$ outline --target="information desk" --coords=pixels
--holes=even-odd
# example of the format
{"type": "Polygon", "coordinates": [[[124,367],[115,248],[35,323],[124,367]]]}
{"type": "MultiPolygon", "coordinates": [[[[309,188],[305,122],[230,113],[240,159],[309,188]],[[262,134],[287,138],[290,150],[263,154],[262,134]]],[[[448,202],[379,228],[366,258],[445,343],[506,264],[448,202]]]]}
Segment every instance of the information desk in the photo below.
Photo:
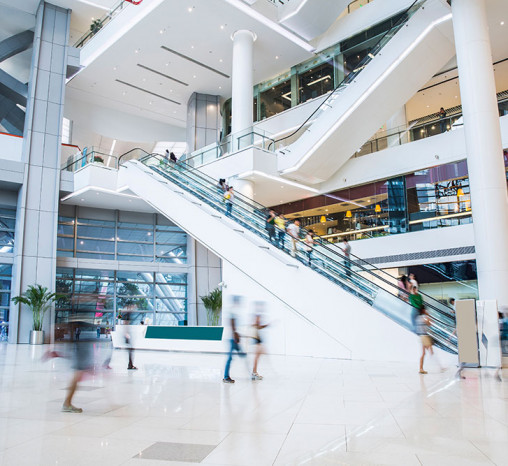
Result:
{"type": "Polygon", "coordinates": [[[126,335],[130,336],[132,348],[138,349],[163,350],[170,351],[224,352],[226,352],[226,346],[222,340],[224,334],[223,327],[193,326],[162,326],[140,325],[118,325],[112,333],[112,340],[114,348],[123,348],[127,347],[126,340],[126,335]]]}

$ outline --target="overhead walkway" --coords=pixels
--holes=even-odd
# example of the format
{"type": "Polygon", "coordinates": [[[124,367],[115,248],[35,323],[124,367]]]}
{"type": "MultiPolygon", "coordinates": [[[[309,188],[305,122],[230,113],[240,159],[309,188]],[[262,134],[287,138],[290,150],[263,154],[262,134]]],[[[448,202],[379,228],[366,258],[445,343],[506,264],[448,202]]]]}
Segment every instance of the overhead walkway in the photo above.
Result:
{"type": "MultiPolygon", "coordinates": [[[[398,359],[398,352],[414,342],[414,309],[405,301],[405,297],[393,282],[392,277],[357,258],[348,261],[337,247],[319,238],[309,265],[304,245],[300,240],[297,258],[291,257],[289,239],[287,235],[283,250],[269,241],[265,225],[266,207],[236,193],[232,216],[228,219],[222,193],[218,188],[215,180],[196,170],[168,162],[160,155],[147,155],[136,160],[129,160],[131,155],[127,154],[120,162],[119,182],[121,186],[129,189],[217,255],[237,268],[303,318],[326,333],[342,346],[344,357],[368,357],[373,346],[386,344],[388,338],[393,342],[387,350],[392,359],[398,359]]],[[[454,318],[452,310],[426,295],[425,301],[432,323],[432,334],[438,346],[447,351],[456,353],[457,343],[454,334],[454,318]]]]}
{"type": "Polygon", "coordinates": [[[450,7],[445,0],[418,0],[406,11],[398,22],[382,37],[365,58],[296,130],[275,142],[278,154],[278,169],[282,176],[307,183],[319,183],[325,181],[344,165],[351,156],[437,72],[455,55],[450,7]]]}

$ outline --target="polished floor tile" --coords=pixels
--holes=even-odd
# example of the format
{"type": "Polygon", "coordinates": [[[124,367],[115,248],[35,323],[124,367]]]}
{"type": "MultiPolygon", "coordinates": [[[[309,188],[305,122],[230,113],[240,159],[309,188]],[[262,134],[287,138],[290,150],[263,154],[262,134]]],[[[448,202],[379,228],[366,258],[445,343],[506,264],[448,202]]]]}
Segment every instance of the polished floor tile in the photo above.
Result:
{"type": "MultiPolygon", "coordinates": [[[[69,360],[57,358],[43,363],[41,357],[46,348],[0,344],[0,465],[85,465],[176,466],[201,464],[220,465],[406,465],[507,465],[508,423],[508,384],[497,380],[489,370],[467,370],[465,380],[455,379],[453,367],[443,373],[431,367],[427,376],[418,375],[415,364],[292,357],[268,356],[261,360],[260,371],[265,377],[263,381],[252,381],[245,361],[235,360],[232,367],[235,385],[222,384],[224,355],[138,351],[135,356],[139,371],[126,371],[126,352],[114,352],[110,370],[87,374],[75,396],[74,404],[84,409],[82,414],[61,413],[61,405],[72,374],[69,360]]],[[[95,348],[98,362],[108,354],[107,344],[95,348]]]]}

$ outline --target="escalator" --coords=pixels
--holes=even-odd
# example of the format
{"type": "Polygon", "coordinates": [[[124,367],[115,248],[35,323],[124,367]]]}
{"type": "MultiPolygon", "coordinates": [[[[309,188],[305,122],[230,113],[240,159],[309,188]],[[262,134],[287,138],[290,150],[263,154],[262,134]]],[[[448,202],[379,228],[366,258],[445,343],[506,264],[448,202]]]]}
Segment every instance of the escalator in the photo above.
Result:
{"type": "Polygon", "coordinates": [[[436,73],[455,55],[450,7],[445,0],[417,0],[369,51],[365,57],[328,96],[316,110],[293,132],[275,141],[274,146],[277,151],[277,169],[282,176],[312,184],[323,182],[340,169],[363,144],[422,87],[436,73]]]}
{"type": "MultiPolygon", "coordinates": [[[[137,160],[132,160],[129,155],[120,161],[119,182],[156,209],[217,255],[237,268],[306,320],[311,322],[346,347],[345,357],[362,357],[363,338],[375,341],[377,328],[389,326],[389,337],[403,345],[414,330],[414,309],[406,302],[407,296],[398,289],[391,276],[356,257],[346,260],[339,248],[317,237],[310,264],[302,241],[295,259],[289,254],[290,246],[287,234],[283,250],[270,242],[265,225],[267,208],[237,193],[235,197],[232,216],[228,219],[222,191],[217,187],[217,181],[199,171],[180,164],[169,163],[164,157],[156,154],[147,154],[137,160]],[[324,301],[334,308],[334,312],[320,312],[315,310],[316,304],[324,301]]],[[[453,311],[445,305],[425,295],[426,308],[432,323],[431,331],[437,346],[449,352],[457,353],[457,341],[454,335],[455,323],[453,311]]]]}

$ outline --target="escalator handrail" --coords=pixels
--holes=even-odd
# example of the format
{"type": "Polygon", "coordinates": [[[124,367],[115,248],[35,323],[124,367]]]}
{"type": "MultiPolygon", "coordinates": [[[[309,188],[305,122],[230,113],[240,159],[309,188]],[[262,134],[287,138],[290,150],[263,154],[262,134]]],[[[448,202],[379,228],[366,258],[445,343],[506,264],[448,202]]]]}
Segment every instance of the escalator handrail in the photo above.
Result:
{"type": "MultiPolygon", "coordinates": [[[[354,71],[348,74],[329,94],[321,103],[307,118],[298,128],[288,135],[277,139],[270,143],[267,150],[270,150],[272,145],[289,138],[298,133],[327,102],[335,93],[340,88],[347,84],[357,76],[361,70],[356,73],[354,71]]],[[[408,21],[410,19],[406,16],[410,11],[418,2],[425,3],[425,0],[416,0],[402,13],[402,17],[397,21],[395,25],[385,32],[379,40],[372,46],[371,51],[375,49],[385,38],[389,33],[398,28],[408,21]]],[[[361,69],[373,59],[367,54],[362,61],[356,66],[361,69]]],[[[368,53],[372,55],[372,51],[368,53]]]]}
{"type": "MultiPolygon", "coordinates": [[[[381,276],[381,277],[372,271],[375,270],[381,272],[392,280],[395,279],[391,275],[360,258],[351,254],[351,258],[347,259],[342,253],[341,249],[333,245],[316,234],[315,237],[321,247],[335,256],[339,256],[342,261],[348,260],[353,264],[363,271],[376,278],[382,281],[396,291],[393,294],[386,290],[390,294],[405,302],[405,300],[399,297],[399,293],[408,297],[410,293],[405,290],[400,289],[397,285],[381,276]],[[360,264],[367,264],[368,268],[360,264]]],[[[426,304],[428,305],[440,314],[444,314],[448,318],[453,319],[453,310],[446,305],[423,293],[420,293],[426,298],[426,304]],[[433,303],[434,301],[449,310],[448,314],[433,303]]],[[[273,210],[239,193],[235,193],[235,197],[248,206],[258,211],[262,211],[273,210]]],[[[201,178],[202,182],[206,183],[214,187],[217,186],[218,181],[194,167],[188,167],[188,170],[192,172],[196,177],[201,178]]],[[[160,154],[148,154],[145,150],[139,149],[147,154],[141,161],[147,158],[155,158],[159,160],[165,160],[164,156],[160,154]]],[[[319,253],[327,259],[342,267],[340,262],[325,254],[319,253]]],[[[360,279],[373,283],[366,278],[356,273],[354,274],[362,278],[360,279]]],[[[301,228],[302,233],[306,233],[307,229],[301,228]]],[[[303,240],[299,239],[299,242],[305,244],[303,240]]],[[[248,211],[251,215],[255,212],[248,211]]],[[[266,219],[259,217],[263,221],[266,219]]],[[[320,252],[314,248],[314,251],[320,252]]]]}

